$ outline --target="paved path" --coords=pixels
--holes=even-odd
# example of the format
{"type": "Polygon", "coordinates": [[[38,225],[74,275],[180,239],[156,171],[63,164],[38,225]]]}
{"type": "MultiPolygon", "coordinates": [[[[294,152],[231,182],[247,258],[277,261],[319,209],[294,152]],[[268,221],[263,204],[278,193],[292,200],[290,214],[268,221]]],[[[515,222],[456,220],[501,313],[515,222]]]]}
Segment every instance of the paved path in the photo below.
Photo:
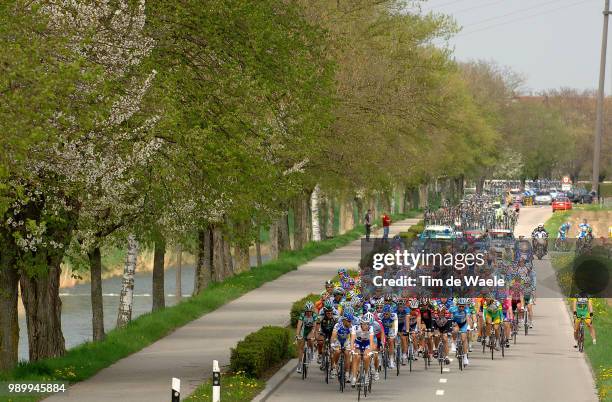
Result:
{"type": "MultiPolygon", "coordinates": [[[[433,401],[456,401],[483,402],[500,401],[543,402],[547,401],[564,402],[593,402],[597,400],[593,378],[584,357],[572,348],[573,337],[571,333],[570,319],[563,301],[559,298],[543,298],[539,297],[534,312],[535,327],[527,336],[519,335],[516,346],[512,344],[505,358],[496,355],[494,360],[477,348],[470,354],[470,366],[461,373],[455,360],[441,376],[439,368],[425,371],[422,360],[417,361],[411,374],[406,370],[386,381],[381,380],[374,385],[372,395],[368,395],[366,401],[397,401],[414,400],[422,402],[433,401]]],[[[325,384],[320,371],[316,368],[309,371],[309,377],[305,382],[296,374],[292,374],[265,400],[270,402],[313,401],[328,400],[341,401],[356,400],[356,392],[348,387],[344,394],[340,394],[336,383],[325,384]]],[[[529,235],[537,223],[546,221],[551,215],[550,207],[522,208],[516,234],[529,235]]],[[[546,258],[535,262],[539,286],[556,286],[553,269],[546,258]]]]}
{"type": "MultiPolygon", "coordinates": [[[[291,304],[309,293],[321,291],[324,281],[331,278],[339,267],[356,268],[360,257],[360,239],[328,254],[319,257],[269,283],[182,327],[159,341],[101,371],[90,379],[72,386],[66,394],[49,397],[48,401],[101,402],[114,401],[145,402],[168,401],[170,393],[170,384],[172,377],[181,378],[182,396],[193,392],[197,386],[211,376],[212,360],[219,360],[221,366],[229,365],[230,348],[250,333],[266,325],[287,325],[291,304]]],[[[392,225],[392,233],[405,230],[418,219],[408,219],[392,225]]]]}

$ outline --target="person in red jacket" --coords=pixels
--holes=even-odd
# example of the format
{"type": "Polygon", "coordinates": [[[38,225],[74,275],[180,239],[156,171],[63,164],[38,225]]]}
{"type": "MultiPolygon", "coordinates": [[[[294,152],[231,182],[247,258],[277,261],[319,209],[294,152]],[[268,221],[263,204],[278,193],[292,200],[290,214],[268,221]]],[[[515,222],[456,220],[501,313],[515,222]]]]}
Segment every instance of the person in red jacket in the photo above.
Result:
{"type": "Polygon", "coordinates": [[[383,235],[383,239],[388,239],[391,220],[390,216],[385,212],[384,212],[382,216],[383,235]]]}

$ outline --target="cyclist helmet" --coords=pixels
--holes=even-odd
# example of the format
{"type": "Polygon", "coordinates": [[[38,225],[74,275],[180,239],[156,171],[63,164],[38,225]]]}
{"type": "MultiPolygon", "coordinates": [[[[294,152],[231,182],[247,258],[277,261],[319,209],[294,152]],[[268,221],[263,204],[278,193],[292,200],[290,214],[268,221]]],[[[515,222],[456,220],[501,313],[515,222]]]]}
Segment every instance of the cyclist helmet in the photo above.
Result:
{"type": "Polygon", "coordinates": [[[417,309],[419,307],[419,303],[417,299],[411,299],[410,302],[410,308],[413,309],[417,309]]]}
{"type": "Polygon", "coordinates": [[[468,300],[465,298],[459,298],[457,304],[460,305],[464,305],[464,306],[468,304],[468,300]]]}
{"type": "Polygon", "coordinates": [[[347,306],[345,307],[343,312],[346,313],[350,313],[352,315],[354,314],[354,310],[352,306],[347,306]]]}
{"type": "Polygon", "coordinates": [[[405,306],[406,304],[406,300],[404,299],[399,299],[397,302],[398,306],[405,306]]]}
{"type": "Polygon", "coordinates": [[[392,302],[393,300],[393,294],[391,293],[386,293],[384,297],[384,300],[387,302],[392,302]]]}
{"type": "Polygon", "coordinates": [[[352,322],[354,318],[353,314],[351,312],[347,311],[345,311],[343,315],[343,320],[346,320],[352,322]]]}
{"type": "Polygon", "coordinates": [[[371,304],[367,302],[365,304],[364,302],[363,308],[363,312],[365,313],[369,312],[371,308],[371,304]]]}
{"type": "Polygon", "coordinates": [[[543,229],[544,228],[544,224],[543,223],[539,223],[538,225],[538,229],[543,229]]]}
{"type": "Polygon", "coordinates": [[[328,297],[329,295],[327,291],[322,291],[320,295],[321,298],[323,299],[328,297]]]}
{"type": "Polygon", "coordinates": [[[347,269],[345,268],[341,268],[339,269],[338,270],[338,276],[341,278],[347,275],[347,269]]]}
{"type": "Polygon", "coordinates": [[[430,300],[429,297],[422,297],[420,302],[422,306],[423,305],[426,306],[430,304],[430,300]]]}
{"type": "Polygon", "coordinates": [[[304,306],[304,312],[308,312],[307,311],[313,312],[314,310],[314,305],[312,301],[307,301],[304,306]]]}
{"type": "Polygon", "coordinates": [[[333,282],[331,280],[327,280],[325,283],[325,288],[332,287],[333,287],[333,282]]]}
{"type": "Polygon", "coordinates": [[[368,312],[369,313],[364,314],[362,318],[362,322],[364,319],[370,326],[374,321],[374,316],[372,313],[368,312]]]}
{"type": "Polygon", "coordinates": [[[383,299],[379,299],[375,301],[375,305],[376,307],[383,306],[384,304],[384,303],[383,299]]]}
{"type": "Polygon", "coordinates": [[[329,301],[325,301],[323,309],[327,312],[328,311],[333,311],[334,307],[332,302],[328,300],[329,301]]]}
{"type": "Polygon", "coordinates": [[[342,288],[338,287],[337,287],[333,290],[333,294],[334,296],[341,295],[343,296],[345,292],[344,291],[342,288]]]}
{"type": "Polygon", "coordinates": [[[387,304],[385,305],[384,305],[383,309],[383,313],[385,314],[393,312],[391,310],[391,306],[387,304]]]}

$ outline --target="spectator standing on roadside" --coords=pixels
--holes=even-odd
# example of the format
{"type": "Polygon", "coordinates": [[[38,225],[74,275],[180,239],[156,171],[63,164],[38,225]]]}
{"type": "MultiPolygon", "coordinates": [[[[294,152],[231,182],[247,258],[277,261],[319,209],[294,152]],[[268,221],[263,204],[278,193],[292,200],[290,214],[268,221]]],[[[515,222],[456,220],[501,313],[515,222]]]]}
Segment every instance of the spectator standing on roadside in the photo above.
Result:
{"type": "Polygon", "coordinates": [[[383,235],[383,239],[386,240],[388,239],[391,220],[390,216],[389,216],[385,211],[382,216],[383,235]]]}
{"type": "Polygon", "coordinates": [[[372,225],[372,214],[371,209],[368,209],[365,215],[364,220],[365,227],[366,231],[366,241],[370,240],[371,229],[372,225]]]}

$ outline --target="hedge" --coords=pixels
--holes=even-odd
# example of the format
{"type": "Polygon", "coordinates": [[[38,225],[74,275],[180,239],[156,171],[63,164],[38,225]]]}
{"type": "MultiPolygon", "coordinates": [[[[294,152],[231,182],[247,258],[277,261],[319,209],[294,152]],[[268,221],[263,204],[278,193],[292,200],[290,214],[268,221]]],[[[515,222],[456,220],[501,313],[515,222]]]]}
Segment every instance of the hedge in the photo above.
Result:
{"type": "Polygon", "coordinates": [[[293,331],[287,328],[271,326],[267,326],[246,336],[245,339],[239,342],[236,347],[231,349],[230,365],[232,372],[243,372],[248,376],[256,378],[262,378],[268,370],[292,356],[293,349],[291,345],[293,338],[293,331]]]}
{"type": "Polygon", "coordinates": [[[305,297],[293,303],[292,307],[290,311],[290,324],[292,328],[296,328],[300,314],[301,314],[307,301],[311,301],[315,303],[320,299],[320,295],[316,294],[310,294],[305,297]]]}

